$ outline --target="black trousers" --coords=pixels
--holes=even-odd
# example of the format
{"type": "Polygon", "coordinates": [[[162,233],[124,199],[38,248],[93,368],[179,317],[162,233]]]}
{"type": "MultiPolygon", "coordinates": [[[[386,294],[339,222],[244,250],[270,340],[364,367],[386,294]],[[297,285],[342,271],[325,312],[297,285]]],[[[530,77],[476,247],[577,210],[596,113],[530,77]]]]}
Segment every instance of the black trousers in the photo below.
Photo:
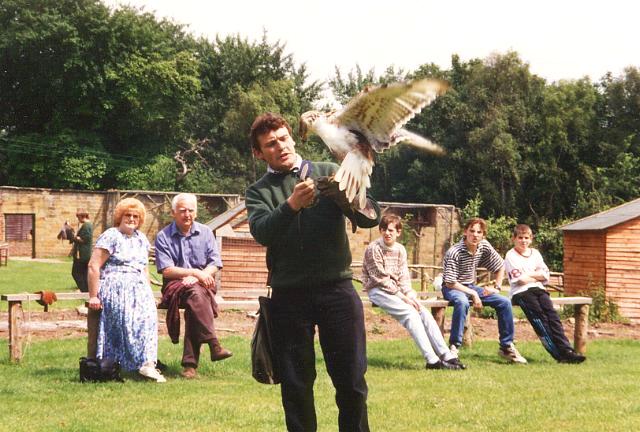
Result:
{"type": "Polygon", "coordinates": [[[88,268],[88,261],[83,261],[74,258],[72,266],[72,276],[76,284],[78,289],[82,292],[88,292],[88,282],[87,278],[88,268]]]}
{"type": "Polygon", "coordinates": [[[525,291],[512,297],[512,302],[521,307],[543,345],[545,349],[549,352],[554,359],[558,360],[562,359],[567,351],[572,350],[572,347],[565,335],[563,327],[558,314],[553,307],[549,294],[545,290],[538,288],[530,288],[525,291]]]}
{"type": "Polygon", "coordinates": [[[284,289],[274,288],[272,298],[272,315],[275,353],[281,377],[281,395],[288,431],[317,431],[317,422],[314,403],[313,385],[316,377],[314,344],[315,326],[318,326],[319,338],[328,373],[336,390],[336,401],[339,411],[338,423],[340,431],[369,431],[366,402],[368,390],[365,379],[366,367],[366,337],[362,302],[353,288],[351,280],[344,280],[325,286],[306,286],[284,289]]]}

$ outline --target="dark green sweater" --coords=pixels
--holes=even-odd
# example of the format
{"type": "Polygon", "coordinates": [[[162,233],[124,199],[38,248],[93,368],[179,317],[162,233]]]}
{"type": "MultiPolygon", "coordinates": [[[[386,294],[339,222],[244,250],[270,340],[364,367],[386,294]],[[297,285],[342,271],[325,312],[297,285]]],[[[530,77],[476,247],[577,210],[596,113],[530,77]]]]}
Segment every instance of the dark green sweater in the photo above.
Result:
{"type": "Polygon", "coordinates": [[[78,261],[87,262],[90,260],[93,248],[92,246],[93,240],[93,227],[91,222],[87,220],[88,221],[84,221],[76,234],[81,240],[74,239],[72,254],[73,258],[78,261]]]}
{"type": "MultiPolygon", "coordinates": [[[[298,180],[293,174],[268,173],[247,189],[246,198],[251,234],[260,243],[267,247],[267,264],[271,272],[271,286],[275,288],[323,284],[351,278],[351,254],[345,224],[345,218],[340,209],[332,200],[321,196],[315,206],[294,212],[286,202],[298,180]]],[[[333,175],[339,168],[335,163],[319,162],[312,164],[311,178],[333,175]]],[[[368,228],[377,226],[380,216],[379,204],[370,199],[376,211],[376,219],[369,219],[356,212],[356,222],[359,227],[368,228]]]]}

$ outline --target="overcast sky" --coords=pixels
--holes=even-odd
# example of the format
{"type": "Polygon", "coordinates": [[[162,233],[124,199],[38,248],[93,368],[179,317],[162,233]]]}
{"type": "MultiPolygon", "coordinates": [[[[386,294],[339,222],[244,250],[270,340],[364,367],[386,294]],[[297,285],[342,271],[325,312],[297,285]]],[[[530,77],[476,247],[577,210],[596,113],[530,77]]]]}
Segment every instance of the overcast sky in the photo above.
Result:
{"type": "Polygon", "coordinates": [[[378,75],[390,64],[411,71],[421,64],[433,62],[445,69],[450,68],[451,54],[458,54],[463,61],[475,58],[484,58],[495,52],[517,51],[533,72],[551,81],[589,77],[596,82],[607,70],[619,76],[627,65],[640,66],[639,30],[640,4],[630,0],[528,0],[470,0],[458,1],[406,0],[370,1],[342,0],[275,0],[257,1],[235,0],[102,0],[109,6],[129,4],[186,25],[192,34],[208,36],[238,34],[251,40],[260,40],[264,28],[271,43],[279,40],[286,43],[287,52],[292,53],[297,63],[306,63],[314,79],[326,80],[332,76],[336,64],[346,73],[358,64],[366,71],[373,66],[378,75]]]}

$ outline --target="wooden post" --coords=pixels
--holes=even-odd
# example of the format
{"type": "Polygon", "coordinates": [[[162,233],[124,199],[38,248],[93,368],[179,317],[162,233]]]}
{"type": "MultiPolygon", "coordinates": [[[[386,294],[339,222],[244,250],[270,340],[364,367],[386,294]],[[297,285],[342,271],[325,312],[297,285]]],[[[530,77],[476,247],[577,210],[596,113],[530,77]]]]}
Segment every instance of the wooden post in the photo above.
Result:
{"type": "Polygon", "coordinates": [[[587,333],[588,329],[589,306],[588,304],[574,305],[575,328],[574,333],[574,347],[575,351],[581,354],[586,354],[587,333]]]}
{"type": "Polygon", "coordinates": [[[87,357],[91,359],[95,359],[97,351],[97,342],[99,325],[101,310],[88,309],[87,318],[87,357]]]}
{"type": "Polygon", "coordinates": [[[9,313],[9,342],[10,360],[13,362],[18,362],[22,358],[21,331],[21,326],[23,318],[22,301],[8,301],[9,313]]]}
{"type": "Polygon", "coordinates": [[[444,334],[445,315],[446,307],[433,307],[431,308],[432,314],[433,316],[440,329],[441,333],[444,334]]]}
{"type": "Polygon", "coordinates": [[[464,347],[470,348],[473,343],[474,334],[472,325],[471,320],[471,308],[470,308],[465,321],[464,328],[463,339],[462,343],[464,347]]]}
{"type": "Polygon", "coordinates": [[[421,281],[421,290],[422,292],[426,292],[427,290],[427,279],[425,273],[426,273],[426,269],[425,267],[421,267],[420,269],[421,281]]]}

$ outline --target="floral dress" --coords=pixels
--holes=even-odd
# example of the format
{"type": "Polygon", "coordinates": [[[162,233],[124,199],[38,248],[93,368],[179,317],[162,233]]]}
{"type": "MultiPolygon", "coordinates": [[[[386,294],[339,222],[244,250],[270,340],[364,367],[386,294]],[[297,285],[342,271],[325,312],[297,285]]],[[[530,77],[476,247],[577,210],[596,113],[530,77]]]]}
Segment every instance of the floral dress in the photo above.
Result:
{"type": "Polygon", "coordinates": [[[95,247],[107,250],[110,256],[101,270],[98,297],[102,305],[98,337],[97,358],[108,359],[120,363],[121,368],[128,371],[137,370],[146,362],[156,362],[158,338],[157,325],[157,311],[154,296],[148,281],[147,271],[149,243],[145,235],[137,230],[130,236],[125,235],[116,228],[109,228],[98,239],[95,247]]]}

